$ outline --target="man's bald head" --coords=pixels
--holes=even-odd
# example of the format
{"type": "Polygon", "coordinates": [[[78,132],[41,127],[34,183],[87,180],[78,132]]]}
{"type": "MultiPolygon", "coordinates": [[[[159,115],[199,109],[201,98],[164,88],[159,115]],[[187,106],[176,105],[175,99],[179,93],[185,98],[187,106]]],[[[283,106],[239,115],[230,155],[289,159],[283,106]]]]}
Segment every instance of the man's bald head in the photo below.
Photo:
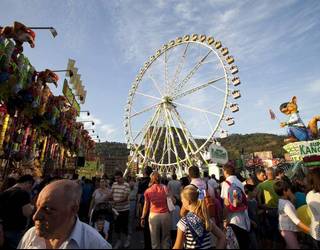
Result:
{"type": "Polygon", "coordinates": [[[76,219],[80,204],[81,194],[81,186],[74,181],[68,180],[57,180],[47,185],[40,193],[37,200],[36,207],[36,211],[33,217],[35,224],[36,231],[37,235],[46,239],[56,239],[63,236],[74,225],[76,219]]]}
{"type": "Polygon", "coordinates": [[[57,199],[57,202],[62,202],[65,204],[75,205],[75,204],[79,205],[80,203],[82,192],[81,186],[76,182],[71,180],[57,180],[47,185],[41,192],[39,196],[43,195],[47,197],[51,197],[51,199],[57,199]]]}

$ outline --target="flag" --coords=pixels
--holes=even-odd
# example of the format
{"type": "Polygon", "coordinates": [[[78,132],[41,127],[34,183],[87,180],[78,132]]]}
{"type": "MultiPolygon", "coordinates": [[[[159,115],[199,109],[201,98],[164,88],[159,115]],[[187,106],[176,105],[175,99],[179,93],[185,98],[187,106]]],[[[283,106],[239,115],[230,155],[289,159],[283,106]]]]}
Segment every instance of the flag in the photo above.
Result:
{"type": "Polygon", "coordinates": [[[276,116],[274,112],[270,109],[269,110],[270,116],[272,120],[275,120],[276,118],[276,116]]]}

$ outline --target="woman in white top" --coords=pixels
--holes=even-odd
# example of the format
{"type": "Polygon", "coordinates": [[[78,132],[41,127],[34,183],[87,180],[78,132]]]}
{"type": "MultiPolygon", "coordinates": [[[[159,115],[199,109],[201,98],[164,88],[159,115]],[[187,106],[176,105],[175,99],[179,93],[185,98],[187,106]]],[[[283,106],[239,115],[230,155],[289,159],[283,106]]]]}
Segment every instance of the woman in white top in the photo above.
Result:
{"type": "Polygon", "coordinates": [[[300,249],[296,233],[300,230],[304,231],[304,232],[309,234],[310,228],[302,222],[300,220],[297,216],[295,208],[290,199],[293,195],[290,188],[289,184],[283,180],[279,180],[274,183],[274,190],[279,196],[278,210],[279,214],[279,228],[280,232],[286,243],[286,249],[300,249]]]}
{"type": "Polygon", "coordinates": [[[310,234],[314,241],[314,248],[316,249],[320,249],[320,162],[318,167],[310,170],[308,176],[308,183],[310,184],[311,190],[307,195],[306,199],[308,207],[311,212],[311,217],[310,234]]]}
{"type": "Polygon", "coordinates": [[[101,179],[100,182],[100,187],[95,190],[92,196],[92,200],[91,200],[89,212],[89,218],[91,218],[92,213],[95,208],[97,204],[107,202],[111,199],[111,190],[107,188],[107,183],[105,179],[101,179]]]}

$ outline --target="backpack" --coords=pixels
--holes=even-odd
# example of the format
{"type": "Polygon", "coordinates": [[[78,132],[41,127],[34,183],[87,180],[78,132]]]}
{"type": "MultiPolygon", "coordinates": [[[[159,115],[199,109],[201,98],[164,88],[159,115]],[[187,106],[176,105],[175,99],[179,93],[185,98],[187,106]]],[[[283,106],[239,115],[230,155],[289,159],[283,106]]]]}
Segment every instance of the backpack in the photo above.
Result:
{"type": "Polygon", "coordinates": [[[248,208],[247,203],[247,199],[245,194],[241,188],[233,183],[228,182],[230,181],[224,181],[229,185],[228,192],[228,203],[230,203],[226,206],[229,211],[232,212],[240,212],[244,211],[248,208]]]}
{"type": "Polygon", "coordinates": [[[190,185],[194,186],[198,191],[199,189],[199,200],[203,200],[207,209],[209,216],[209,218],[213,218],[213,216],[216,220],[216,208],[215,199],[210,196],[208,190],[209,190],[208,185],[206,182],[206,189],[201,189],[196,186],[197,185],[191,184],[190,185]]]}
{"type": "Polygon", "coordinates": [[[208,212],[210,218],[215,217],[216,217],[216,207],[214,198],[213,198],[209,195],[208,188],[208,184],[206,184],[207,186],[204,198],[204,202],[207,208],[208,212]]]}

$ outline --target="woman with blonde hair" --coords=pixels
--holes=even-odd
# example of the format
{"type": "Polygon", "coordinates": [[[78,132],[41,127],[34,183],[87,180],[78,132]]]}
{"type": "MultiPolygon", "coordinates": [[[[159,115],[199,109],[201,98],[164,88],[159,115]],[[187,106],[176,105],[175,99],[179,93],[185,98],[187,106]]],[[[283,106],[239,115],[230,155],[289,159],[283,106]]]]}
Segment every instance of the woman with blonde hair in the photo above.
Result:
{"type": "Polygon", "coordinates": [[[181,198],[183,207],[188,211],[187,215],[180,219],[177,225],[178,229],[176,241],[173,249],[209,249],[214,247],[212,241],[211,232],[215,235],[217,239],[216,248],[221,249],[225,248],[226,242],[225,234],[218,228],[214,222],[210,219],[204,200],[200,200],[199,197],[200,190],[195,186],[191,184],[184,188],[181,194],[181,198]]]}
{"type": "Polygon", "coordinates": [[[149,224],[151,239],[152,249],[169,249],[171,236],[170,237],[171,222],[171,218],[168,207],[167,202],[167,198],[168,192],[167,187],[161,184],[161,177],[158,172],[154,172],[151,176],[151,179],[149,184],[149,188],[145,191],[144,195],[145,199],[143,211],[141,218],[141,226],[144,227],[145,225],[145,220],[150,208],[149,220],[149,224]]]}

